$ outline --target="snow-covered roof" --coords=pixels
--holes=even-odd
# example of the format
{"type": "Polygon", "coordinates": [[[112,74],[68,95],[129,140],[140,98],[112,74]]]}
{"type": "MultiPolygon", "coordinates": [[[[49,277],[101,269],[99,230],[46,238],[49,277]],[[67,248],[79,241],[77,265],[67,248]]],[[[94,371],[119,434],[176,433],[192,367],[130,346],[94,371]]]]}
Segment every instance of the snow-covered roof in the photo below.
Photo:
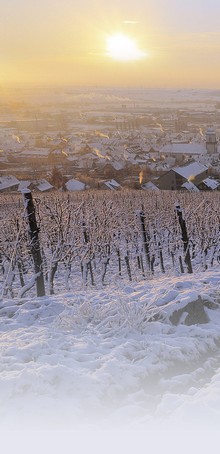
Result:
{"type": "Polygon", "coordinates": [[[207,187],[208,188],[212,190],[214,190],[218,188],[220,184],[217,180],[210,178],[205,178],[207,179],[203,180],[203,182],[207,187]]]}
{"type": "Polygon", "coordinates": [[[115,170],[120,170],[124,168],[125,166],[125,162],[121,161],[120,162],[118,161],[114,161],[111,163],[115,170]]]}
{"type": "Polygon", "coordinates": [[[32,156],[36,157],[40,157],[44,156],[45,157],[49,155],[50,149],[48,148],[35,148],[33,149],[27,149],[22,151],[19,155],[20,157],[25,156],[32,157],[32,156]]]}
{"type": "Polygon", "coordinates": [[[168,144],[161,148],[160,151],[161,153],[180,154],[190,154],[190,155],[194,154],[198,154],[198,155],[202,154],[207,153],[207,151],[205,145],[201,143],[171,143],[173,144],[168,144]]]}
{"type": "Polygon", "coordinates": [[[100,142],[102,141],[95,142],[95,141],[93,142],[89,142],[89,146],[92,148],[96,148],[99,149],[103,154],[105,151],[105,150],[102,143],[100,142]]]}
{"type": "Polygon", "coordinates": [[[117,189],[121,187],[119,183],[116,180],[112,179],[106,182],[103,183],[108,187],[108,188],[112,190],[113,189],[117,189]]]}
{"type": "Polygon", "coordinates": [[[77,161],[78,160],[78,156],[72,155],[70,156],[68,156],[67,161],[77,161]]]}
{"type": "Polygon", "coordinates": [[[206,134],[215,134],[215,129],[211,127],[207,128],[206,134]]]}
{"type": "Polygon", "coordinates": [[[43,179],[41,180],[39,180],[36,185],[36,189],[37,189],[42,192],[47,191],[53,189],[53,187],[47,180],[43,179]]]}
{"type": "Polygon", "coordinates": [[[12,176],[1,176],[0,179],[0,191],[5,189],[9,189],[14,186],[19,185],[19,181],[16,177],[12,176]]]}
{"type": "Polygon", "coordinates": [[[208,167],[207,167],[200,163],[196,162],[193,162],[185,166],[177,167],[176,167],[172,169],[173,171],[187,179],[191,178],[189,177],[194,177],[208,170],[208,167]]]}
{"type": "Polygon", "coordinates": [[[159,188],[152,182],[150,181],[142,185],[142,188],[148,190],[155,190],[159,191],[159,188]]]}
{"type": "Polygon", "coordinates": [[[186,189],[190,192],[200,192],[199,190],[192,182],[188,181],[184,183],[181,187],[186,189]]]}
{"type": "Polygon", "coordinates": [[[83,183],[77,180],[73,179],[69,180],[66,184],[66,186],[67,190],[72,191],[77,191],[84,190],[86,185],[83,183]]]}
{"type": "Polygon", "coordinates": [[[24,189],[28,188],[28,186],[32,183],[28,180],[24,180],[20,181],[18,189],[18,191],[22,191],[24,189]]]}

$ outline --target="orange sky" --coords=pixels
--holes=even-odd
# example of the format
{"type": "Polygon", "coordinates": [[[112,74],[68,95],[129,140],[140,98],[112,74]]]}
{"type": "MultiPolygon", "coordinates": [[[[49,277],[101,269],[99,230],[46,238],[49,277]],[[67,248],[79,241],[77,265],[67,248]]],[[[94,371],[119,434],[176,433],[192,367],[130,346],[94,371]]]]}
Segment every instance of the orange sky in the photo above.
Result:
{"type": "Polygon", "coordinates": [[[220,2],[210,0],[208,4],[203,1],[175,0],[142,0],[130,1],[82,0],[77,2],[73,0],[41,0],[35,1],[9,0],[1,9],[1,57],[0,84],[47,84],[52,85],[63,84],[95,86],[197,87],[220,88],[220,35],[218,21],[220,10],[220,2]],[[147,54],[146,58],[133,61],[116,61],[107,54],[106,37],[115,33],[123,33],[136,40],[138,48],[147,54]]]}

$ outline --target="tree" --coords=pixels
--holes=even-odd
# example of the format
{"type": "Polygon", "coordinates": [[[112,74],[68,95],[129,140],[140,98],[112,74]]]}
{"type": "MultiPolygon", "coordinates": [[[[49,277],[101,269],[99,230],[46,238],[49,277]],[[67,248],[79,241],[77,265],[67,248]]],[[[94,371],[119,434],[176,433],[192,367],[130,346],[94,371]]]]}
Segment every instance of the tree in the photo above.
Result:
{"type": "Polygon", "coordinates": [[[63,187],[65,182],[65,179],[61,171],[55,166],[54,166],[52,170],[51,179],[50,177],[50,182],[55,188],[59,189],[63,187]]]}

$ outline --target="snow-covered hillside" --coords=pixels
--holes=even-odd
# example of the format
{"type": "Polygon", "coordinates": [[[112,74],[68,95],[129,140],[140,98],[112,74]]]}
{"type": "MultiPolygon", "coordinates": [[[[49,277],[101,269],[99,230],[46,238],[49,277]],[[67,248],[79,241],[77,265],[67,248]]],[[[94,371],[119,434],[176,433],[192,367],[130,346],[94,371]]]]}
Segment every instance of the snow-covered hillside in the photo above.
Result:
{"type": "Polygon", "coordinates": [[[220,270],[196,275],[160,278],[127,285],[121,288],[114,286],[99,291],[88,290],[41,298],[17,300],[6,300],[1,304],[0,315],[1,321],[0,405],[1,427],[15,426],[21,422],[29,427],[40,427],[48,422],[54,427],[69,427],[78,423],[146,424],[151,420],[188,421],[200,421],[215,425],[220,415],[220,398],[219,394],[220,378],[220,311],[218,307],[220,291],[220,270]],[[176,311],[184,309],[178,316],[176,311]],[[198,310],[192,304],[195,300],[198,310]]]}

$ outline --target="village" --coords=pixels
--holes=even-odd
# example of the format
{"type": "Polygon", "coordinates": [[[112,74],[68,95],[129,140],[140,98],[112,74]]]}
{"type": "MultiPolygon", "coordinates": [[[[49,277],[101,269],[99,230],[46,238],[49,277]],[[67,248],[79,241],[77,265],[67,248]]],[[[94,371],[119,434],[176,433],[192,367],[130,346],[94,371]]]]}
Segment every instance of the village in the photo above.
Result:
{"type": "Polygon", "coordinates": [[[97,90],[79,90],[39,93],[22,92],[15,103],[14,98],[2,98],[0,106],[0,191],[19,191],[27,187],[40,192],[51,191],[55,189],[71,191],[90,189],[101,189],[116,190],[120,189],[169,190],[177,190],[195,192],[202,190],[220,190],[220,146],[219,142],[220,132],[220,115],[219,94],[208,91],[176,92],[141,90],[126,91],[120,90],[97,90]]]}

